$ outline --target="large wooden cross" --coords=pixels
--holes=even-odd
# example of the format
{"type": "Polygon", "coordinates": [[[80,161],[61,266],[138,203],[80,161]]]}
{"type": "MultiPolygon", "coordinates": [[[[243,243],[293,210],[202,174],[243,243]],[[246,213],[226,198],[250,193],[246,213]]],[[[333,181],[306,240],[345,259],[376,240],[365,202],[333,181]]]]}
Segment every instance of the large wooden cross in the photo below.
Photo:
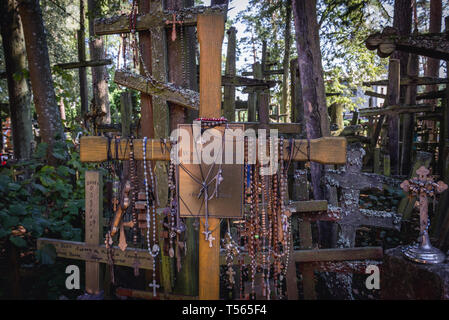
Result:
{"type": "Polygon", "coordinates": [[[355,241],[356,229],[361,226],[381,227],[385,228],[396,229],[400,228],[401,217],[393,212],[369,210],[359,208],[359,199],[360,191],[366,189],[372,189],[383,190],[383,178],[377,174],[365,173],[361,172],[365,150],[358,144],[353,144],[348,147],[346,164],[343,170],[338,171],[332,170],[327,171],[325,177],[327,183],[333,186],[341,188],[341,194],[340,203],[342,211],[342,219],[338,221],[342,229],[339,241],[345,247],[354,247],[355,241]]]}

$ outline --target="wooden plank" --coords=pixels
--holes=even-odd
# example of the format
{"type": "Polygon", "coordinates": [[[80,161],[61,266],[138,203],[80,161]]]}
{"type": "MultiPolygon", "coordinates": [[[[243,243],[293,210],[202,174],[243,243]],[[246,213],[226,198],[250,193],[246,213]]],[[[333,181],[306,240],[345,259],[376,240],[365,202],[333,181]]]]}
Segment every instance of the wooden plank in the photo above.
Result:
{"type": "Polygon", "coordinates": [[[236,71],[236,30],[233,26],[227,31],[228,37],[227,54],[226,59],[225,76],[222,76],[222,85],[224,86],[223,101],[223,113],[224,117],[230,121],[235,121],[235,93],[236,71]],[[225,77],[228,81],[225,81],[225,77]]]}
{"type": "MultiPolygon", "coordinates": [[[[198,17],[198,24],[197,31],[200,48],[200,104],[199,113],[200,117],[219,117],[221,110],[221,50],[224,34],[224,16],[215,14],[207,14],[198,17]]],[[[199,264],[199,300],[219,300],[219,280],[220,270],[219,266],[220,232],[220,219],[214,218],[208,219],[209,229],[212,233],[211,236],[215,238],[215,244],[210,248],[209,243],[201,238],[205,229],[206,218],[200,218],[199,264]]]]}
{"type": "Polygon", "coordinates": [[[386,95],[384,94],[379,93],[377,92],[369,91],[365,91],[364,94],[371,97],[375,97],[383,99],[386,99],[386,95]]]}
{"type": "MultiPolygon", "coordinates": [[[[63,258],[87,261],[91,263],[108,263],[107,252],[105,245],[87,245],[86,243],[80,242],[62,240],[45,238],[39,238],[37,241],[37,248],[40,249],[46,245],[54,245],[58,257],[63,258]]],[[[124,266],[133,268],[135,263],[136,255],[139,262],[139,269],[152,270],[152,257],[146,249],[139,249],[128,247],[123,251],[115,245],[112,250],[114,265],[124,266]]]]}
{"type": "MultiPolygon", "coordinates": [[[[258,89],[262,89],[274,87],[277,83],[277,81],[269,81],[261,79],[257,79],[239,76],[223,75],[222,78],[222,84],[223,86],[230,85],[238,86],[251,87],[261,87],[258,89]]],[[[244,93],[248,93],[244,90],[243,91],[244,93]]]]}
{"type": "Polygon", "coordinates": [[[417,104],[419,105],[393,105],[383,108],[368,108],[360,109],[359,112],[361,116],[365,116],[388,115],[399,114],[410,113],[429,112],[433,112],[437,109],[435,105],[421,104],[423,105],[417,104]]]}
{"type": "Polygon", "coordinates": [[[147,77],[133,73],[127,70],[116,70],[114,77],[114,82],[118,84],[144,93],[150,95],[160,97],[166,100],[193,110],[198,110],[199,102],[199,96],[197,92],[191,90],[178,87],[170,83],[164,83],[160,81],[148,79],[147,77]]]}
{"type": "MultiPolygon", "coordinates": [[[[344,137],[324,137],[320,138],[307,140],[303,139],[294,139],[294,151],[291,161],[306,161],[311,160],[323,164],[345,164],[346,160],[346,148],[347,142],[344,137]],[[308,154],[307,150],[310,142],[310,159],[308,159],[308,154]]],[[[82,162],[102,162],[108,160],[108,138],[99,136],[85,136],[80,138],[80,158],[82,162]]],[[[159,161],[170,161],[170,155],[159,139],[148,139],[147,144],[147,159],[159,161]]],[[[118,160],[129,160],[129,141],[121,139],[119,143],[118,149],[118,160]]],[[[134,155],[136,160],[143,160],[142,146],[143,139],[134,139],[134,155]]],[[[289,142],[284,145],[284,159],[289,161],[289,142]]],[[[110,142],[110,149],[113,157],[115,160],[115,139],[110,142]]],[[[167,141],[167,148],[170,149],[171,144],[167,141]]]]}
{"type": "MultiPolygon", "coordinates": [[[[278,130],[278,133],[283,134],[299,134],[301,131],[301,125],[298,123],[268,123],[268,125],[267,129],[274,129],[278,130]]],[[[248,129],[252,129],[256,130],[262,128],[260,123],[258,122],[230,122],[230,124],[243,124],[245,128],[245,130],[248,129]]]]}
{"type": "Polygon", "coordinates": [[[75,62],[57,64],[53,65],[62,69],[74,69],[84,67],[93,67],[100,66],[109,65],[113,63],[111,59],[102,59],[100,60],[94,60],[75,62]]]}
{"type": "MultiPolygon", "coordinates": [[[[87,246],[98,246],[102,238],[102,224],[100,218],[102,216],[103,208],[103,187],[102,176],[99,171],[86,171],[85,176],[85,242],[87,246]]],[[[90,294],[98,294],[101,290],[101,283],[100,281],[101,277],[100,264],[97,262],[86,261],[86,276],[85,283],[86,291],[90,294]]]]}
{"type": "MultiPolygon", "coordinates": [[[[173,13],[175,13],[178,20],[182,20],[184,26],[195,26],[197,23],[197,18],[199,14],[205,14],[212,13],[224,15],[227,13],[227,5],[218,5],[210,7],[199,6],[178,10],[174,12],[166,10],[162,12],[160,11],[156,11],[144,14],[139,14],[136,19],[136,31],[143,31],[157,27],[165,26],[167,28],[172,28],[172,25],[166,25],[165,22],[171,20],[173,17],[173,13]]],[[[125,14],[123,15],[106,18],[95,19],[94,30],[96,36],[104,35],[126,33],[130,33],[129,22],[129,15],[125,14]]]]}
{"type": "Polygon", "coordinates": [[[288,204],[287,208],[293,213],[302,213],[316,211],[327,211],[328,207],[328,203],[327,200],[308,200],[306,201],[296,201],[288,204]]]}
{"type": "Polygon", "coordinates": [[[330,261],[342,261],[359,260],[374,259],[372,260],[382,259],[383,255],[383,251],[382,247],[357,247],[355,248],[340,248],[326,249],[300,250],[294,251],[293,259],[298,262],[307,262],[330,261]]]}
{"type": "Polygon", "coordinates": [[[152,291],[147,291],[131,289],[123,288],[120,287],[116,289],[116,294],[120,296],[135,298],[139,299],[152,300],[196,300],[199,298],[196,296],[192,296],[176,294],[168,294],[166,293],[158,294],[157,297],[154,297],[152,291]]]}
{"type": "MultiPolygon", "coordinates": [[[[449,83],[449,79],[445,78],[420,77],[412,77],[409,76],[405,77],[401,77],[400,84],[401,86],[416,85],[427,85],[444,84],[449,83]]],[[[380,80],[364,82],[363,83],[364,86],[387,86],[388,84],[388,79],[384,79],[380,80]]]]}

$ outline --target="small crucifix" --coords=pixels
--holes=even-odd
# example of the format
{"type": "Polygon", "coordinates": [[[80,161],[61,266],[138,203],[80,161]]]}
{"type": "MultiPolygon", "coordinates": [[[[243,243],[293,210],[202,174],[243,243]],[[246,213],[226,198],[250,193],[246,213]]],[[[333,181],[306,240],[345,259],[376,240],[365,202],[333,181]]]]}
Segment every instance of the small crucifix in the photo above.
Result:
{"type": "Polygon", "coordinates": [[[156,297],[157,295],[157,291],[155,290],[161,286],[157,284],[155,279],[153,279],[152,283],[148,284],[150,285],[148,286],[153,288],[153,297],[156,297]]]}
{"type": "Polygon", "coordinates": [[[432,246],[429,239],[428,230],[429,226],[428,209],[428,196],[433,197],[438,193],[445,191],[449,187],[442,181],[434,182],[433,178],[429,175],[430,171],[422,165],[416,172],[418,177],[403,181],[400,186],[405,192],[409,192],[411,195],[418,196],[418,200],[420,212],[420,229],[419,244],[406,247],[403,254],[409,259],[416,262],[432,264],[441,263],[445,260],[445,255],[438,249],[432,246]]]}
{"type": "Polygon", "coordinates": [[[166,24],[172,24],[172,31],[171,40],[174,41],[176,40],[176,24],[178,24],[182,25],[183,22],[181,21],[177,21],[176,18],[176,14],[173,13],[173,19],[172,21],[168,20],[167,19],[166,24]]]}
{"type": "Polygon", "coordinates": [[[215,240],[215,236],[214,238],[210,232],[209,233],[209,237],[208,235],[207,241],[209,241],[209,247],[212,248],[213,244],[211,243],[215,240]]]}
{"type": "Polygon", "coordinates": [[[138,257],[136,257],[133,264],[134,270],[134,274],[136,277],[139,276],[139,269],[140,263],[138,259],[136,258],[138,257]]]}
{"type": "Polygon", "coordinates": [[[234,276],[236,274],[232,267],[233,266],[229,267],[227,271],[226,272],[227,276],[228,274],[230,284],[234,284],[235,283],[234,276]]]}

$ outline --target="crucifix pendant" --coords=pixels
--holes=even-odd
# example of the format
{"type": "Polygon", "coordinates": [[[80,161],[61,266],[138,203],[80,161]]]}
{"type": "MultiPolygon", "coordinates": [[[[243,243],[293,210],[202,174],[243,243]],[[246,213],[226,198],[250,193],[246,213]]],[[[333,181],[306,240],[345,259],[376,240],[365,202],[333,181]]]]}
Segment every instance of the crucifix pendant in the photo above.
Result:
{"type": "Polygon", "coordinates": [[[216,239],[211,235],[210,231],[209,234],[207,241],[209,241],[209,247],[212,248],[213,246],[212,242],[216,239]]]}
{"type": "Polygon", "coordinates": [[[161,286],[159,285],[158,285],[154,279],[153,279],[152,283],[148,284],[150,285],[148,286],[153,288],[153,297],[156,297],[157,295],[157,291],[155,290],[161,286]]]}
{"type": "Polygon", "coordinates": [[[139,267],[140,263],[137,258],[136,256],[133,266],[134,268],[134,274],[136,277],[139,276],[139,267]]]}

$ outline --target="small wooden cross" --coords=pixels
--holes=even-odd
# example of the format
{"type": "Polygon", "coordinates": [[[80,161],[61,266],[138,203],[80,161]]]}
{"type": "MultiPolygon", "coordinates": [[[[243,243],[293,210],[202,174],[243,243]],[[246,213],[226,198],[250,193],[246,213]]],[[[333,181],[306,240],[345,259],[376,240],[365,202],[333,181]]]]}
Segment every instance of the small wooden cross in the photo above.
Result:
{"type": "Polygon", "coordinates": [[[182,25],[183,22],[181,21],[177,21],[176,18],[176,14],[173,13],[173,19],[172,21],[168,20],[167,19],[166,24],[172,24],[172,31],[171,40],[174,41],[176,40],[176,24],[178,24],[182,25]]]}
{"type": "Polygon", "coordinates": [[[226,275],[227,273],[229,277],[229,281],[232,285],[233,284],[235,283],[234,279],[234,275],[236,274],[232,267],[229,267],[227,271],[226,270],[226,275]]]}
{"type": "Polygon", "coordinates": [[[133,264],[134,270],[134,275],[137,277],[139,274],[139,269],[140,263],[138,259],[136,258],[133,264]]]}
{"type": "Polygon", "coordinates": [[[432,197],[437,193],[441,193],[449,187],[442,181],[435,183],[432,177],[429,175],[430,171],[422,165],[416,172],[419,176],[412,179],[403,181],[400,186],[406,192],[410,192],[411,194],[419,197],[420,221],[420,236],[423,242],[425,241],[424,236],[428,226],[428,196],[432,197]]]}
{"type": "Polygon", "coordinates": [[[155,290],[161,286],[157,284],[154,278],[152,282],[153,283],[148,284],[150,285],[148,286],[153,288],[153,297],[156,297],[157,295],[157,291],[155,290]]]}

